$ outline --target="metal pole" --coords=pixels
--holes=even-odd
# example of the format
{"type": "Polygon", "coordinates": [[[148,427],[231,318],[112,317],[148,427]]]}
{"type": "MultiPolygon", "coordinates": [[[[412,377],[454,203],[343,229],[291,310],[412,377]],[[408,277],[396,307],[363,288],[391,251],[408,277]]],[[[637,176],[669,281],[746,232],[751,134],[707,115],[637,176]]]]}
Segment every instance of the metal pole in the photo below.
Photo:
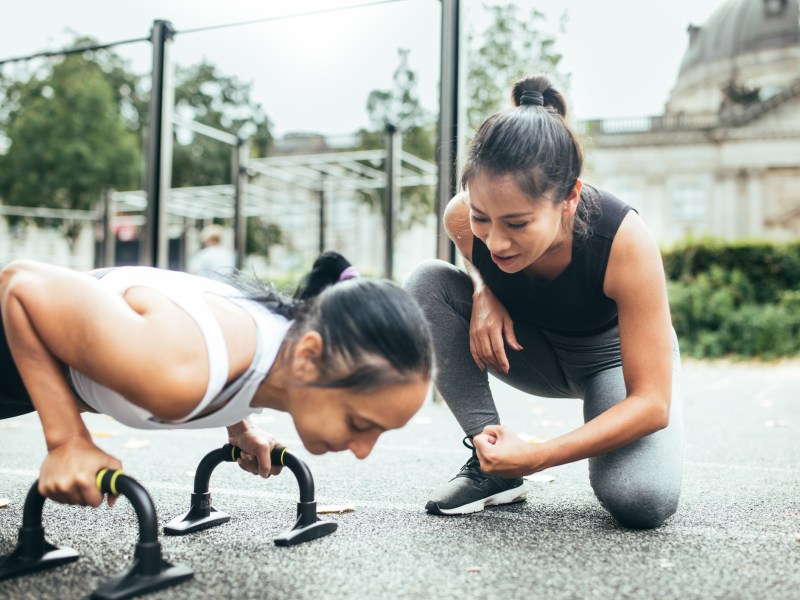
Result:
{"type": "Polygon", "coordinates": [[[107,187],[103,193],[103,238],[101,267],[109,267],[114,266],[115,256],[115,236],[112,227],[112,196],[113,190],[107,187]]]}
{"type": "Polygon", "coordinates": [[[151,41],[153,48],[152,75],[152,85],[149,109],[149,139],[147,181],[148,202],[146,212],[147,221],[145,239],[141,247],[140,260],[143,264],[160,267],[167,267],[167,246],[165,220],[166,193],[169,188],[171,176],[171,157],[172,134],[171,118],[173,94],[168,75],[168,52],[175,32],[169,21],[155,20],[151,33],[151,41]]]}
{"type": "Polygon", "coordinates": [[[440,113],[438,135],[438,143],[439,153],[437,158],[438,178],[435,206],[437,222],[437,240],[436,257],[454,264],[455,261],[455,247],[446,235],[443,225],[443,212],[446,205],[456,192],[456,187],[459,129],[459,70],[461,38],[460,23],[460,0],[441,0],[442,8],[441,60],[440,73],[440,113]]]}
{"type": "Polygon", "coordinates": [[[326,251],[326,208],[325,204],[326,200],[325,193],[326,178],[324,172],[321,178],[319,191],[318,234],[318,245],[319,255],[326,251]]]}
{"type": "Polygon", "coordinates": [[[232,178],[234,202],[234,231],[235,267],[240,270],[244,263],[246,248],[246,222],[244,212],[244,200],[243,179],[245,175],[242,165],[242,157],[247,156],[247,147],[244,139],[237,137],[232,153],[232,178]]]}
{"type": "Polygon", "coordinates": [[[396,226],[396,206],[399,200],[399,191],[398,180],[400,175],[402,139],[401,135],[395,126],[387,123],[386,128],[386,179],[384,209],[385,230],[384,277],[388,279],[393,279],[393,261],[394,241],[396,226]]]}
{"type": "Polygon", "coordinates": [[[190,225],[190,218],[184,217],[181,222],[181,229],[180,242],[177,260],[178,268],[179,270],[184,271],[188,270],[188,251],[189,237],[188,232],[190,225]]]}

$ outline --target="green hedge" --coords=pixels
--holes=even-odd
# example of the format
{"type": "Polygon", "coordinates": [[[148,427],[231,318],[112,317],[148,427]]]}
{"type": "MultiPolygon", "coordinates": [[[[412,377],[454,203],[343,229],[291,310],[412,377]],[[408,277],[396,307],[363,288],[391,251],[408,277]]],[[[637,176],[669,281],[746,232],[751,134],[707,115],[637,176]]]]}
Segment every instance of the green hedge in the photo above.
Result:
{"type": "Polygon", "coordinates": [[[684,355],[702,358],[716,358],[726,356],[769,359],[800,355],[800,243],[772,244],[764,242],[728,243],[713,240],[688,241],[663,253],[673,321],[684,355]]]}

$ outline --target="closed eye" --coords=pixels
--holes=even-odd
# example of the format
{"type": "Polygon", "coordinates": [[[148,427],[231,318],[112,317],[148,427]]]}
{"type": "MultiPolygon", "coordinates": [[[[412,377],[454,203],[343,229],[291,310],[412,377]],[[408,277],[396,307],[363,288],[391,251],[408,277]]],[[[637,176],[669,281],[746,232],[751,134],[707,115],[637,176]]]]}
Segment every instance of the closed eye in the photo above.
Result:
{"type": "Polygon", "coordinates": [[[357,424],[352,418],[348,420],[348,425],[351,430],[357,433],[364,433],[372,430],[376,426],[373,424],[369,424],[367,425],[357,424]]]}
{"type": "Polygon", "coordinates": [[[507,223],[507,227],[511,229],[521,229],[527,226],[528,222],[524,222],[522,223],[507,223]]]}

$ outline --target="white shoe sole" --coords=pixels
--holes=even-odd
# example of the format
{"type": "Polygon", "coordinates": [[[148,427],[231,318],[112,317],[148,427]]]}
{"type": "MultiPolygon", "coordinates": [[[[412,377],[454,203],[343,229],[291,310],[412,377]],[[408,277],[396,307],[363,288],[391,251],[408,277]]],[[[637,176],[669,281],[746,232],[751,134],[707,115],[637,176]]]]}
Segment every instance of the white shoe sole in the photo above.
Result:
{"type": "Polygon", "coordinates": [[[527,496],[527,492],[523,483],[523,485],[496,494],[452,509],[443,509],[436,505],[439,514],[448,515],[468,514],[482,511],[486,507],[514,503],[524,501],[527,496]]]}

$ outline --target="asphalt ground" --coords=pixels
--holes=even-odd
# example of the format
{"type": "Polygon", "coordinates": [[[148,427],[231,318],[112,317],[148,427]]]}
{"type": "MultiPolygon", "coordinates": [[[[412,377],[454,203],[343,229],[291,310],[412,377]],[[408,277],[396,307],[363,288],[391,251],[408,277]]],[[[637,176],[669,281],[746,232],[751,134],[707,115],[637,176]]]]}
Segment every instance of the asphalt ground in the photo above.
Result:
{"type": "MultiPolygon", "coordinates": [[[[286,414],[261,413],[262,427],[271,431],[312,469],[319,506],[352,506],[351,513],[320,515],[340,525],[332,535],[293,547],[276,547],[272,538],[293,526],[299,486],[290,471],[268,480],[259,479],[228,463],[219,465],[210,479],[214,507],[231,515],[230,523],[185,537],[160,536],[165,559],[193,568],[194,579],[147,597],[162,599],[230,598],[333,599],[565,598],[800,599],[800,362],[773,365],[688,363],[684,365],[686,444],[684,488],[679,512],[657,531],[628,530],[615,524],[596,500],[589,485],[586,460],[547,471],[552,481],[527,481],[528,501],[460,517],[431,516],[423,510],[429,491],[454,475],[468,456],[458,427],[445,405],[428,402],[406,428],[383,435],[370,458],[360,462],[347,453],[314,458],[302,449],[286,414]]],[[[100,584],[130,567],[139,529],[131,505],[122,497],[115,508],[86,509],[45,502],[43,520],[48,541],[77,550],[82,558],[73,564],[0,582],[0,599],[85,599],[100,584]]],[[[152,496],[161,525],[188,509],[194,471],[202,456],[226,442],[224,430],[151,432],[128,429],[105,417],[92,415],[85,418],[99,445],[124,461],[125,471],[143,484],[152,496]]],[[[0,510],[0,555],[10,552],[16,544],[25,495],[38,474],[45,447],[36,415],[0,422],[0,495],[10,502],[0,510]]],[[[504,422],[523,435],[553,437],[580,425],[581,408],[578,400],[550,400],[527,396],[495,382],[497,400],[504,422]]]]}

